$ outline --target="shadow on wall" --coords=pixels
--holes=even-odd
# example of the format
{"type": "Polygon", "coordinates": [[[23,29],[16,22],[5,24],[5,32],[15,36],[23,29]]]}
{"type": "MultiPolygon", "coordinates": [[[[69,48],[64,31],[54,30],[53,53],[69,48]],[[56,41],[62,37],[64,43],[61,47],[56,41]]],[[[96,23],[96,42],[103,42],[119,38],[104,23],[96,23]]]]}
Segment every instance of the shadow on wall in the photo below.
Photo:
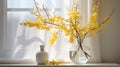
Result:
{"type": "MultiPolygon", "coordinates": [[[[19,29],[18,27],[18,30],[17,31],[23,30],[21,31],[22,33],[17,32],[16,35],[15,46],[13,53],[12,58],[22,58],[29,57],[29,58],[34,56],[32,55],[35,55],[37,49],[34,47],[38,45],[38,43],[44,44],[44,42],[41,38],[33,36],[30,38],[29,39],[29,34],[30,36],[31,32],[28,31],[30,29],[26,29],[28,28],[22,26],[23,29],[19,29]]],[[[34,33],[35,35],[35,32],[32,32],[33,35],[34,33]]],[[[19,25],[17,26],[19,27],[19,25]]],[[[20,26],[20,28],[21,28],[21,27],[20,26]]]]}

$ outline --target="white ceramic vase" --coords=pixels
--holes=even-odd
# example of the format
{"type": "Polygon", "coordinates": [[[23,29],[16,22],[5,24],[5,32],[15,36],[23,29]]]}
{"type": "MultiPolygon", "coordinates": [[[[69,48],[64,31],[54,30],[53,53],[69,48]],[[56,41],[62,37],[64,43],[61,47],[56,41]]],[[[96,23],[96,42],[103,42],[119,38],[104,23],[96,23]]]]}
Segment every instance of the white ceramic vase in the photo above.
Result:
{"type": "Polygon", "coordinates": [[[44,65],[48,60],[48,53],[44,50],[45,46],[46,45],[40,45],[40,50],[36,55],[36,61],[38,65],[44,65]]]}

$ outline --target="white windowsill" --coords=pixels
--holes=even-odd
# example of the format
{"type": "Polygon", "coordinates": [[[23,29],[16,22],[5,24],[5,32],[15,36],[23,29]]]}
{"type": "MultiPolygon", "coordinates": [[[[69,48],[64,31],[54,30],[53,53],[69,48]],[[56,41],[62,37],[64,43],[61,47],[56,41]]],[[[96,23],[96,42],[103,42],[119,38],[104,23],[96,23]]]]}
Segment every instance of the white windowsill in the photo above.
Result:
{"type": "Polygon", "coordinates": [[[60,67],[120,67],[120,65],[119,65],[115,63],[97,63],[83,64],[75,64],[71,63],[58,65],[38,65],[34,62],[36,61],[28,60],[18,60],[20,61],[16,60],[0,60],[0,67],[57,67],[55,66],[60,67]]]}
{"type": "Polygon", "coordinates": [[[55,65],[44,65],[30,64],[0,64],[0,67],[57,67],[55,66],[60,67],[120,67],[120,65],[113,63],[92,63],[90,64],[69,64],[55,65]]]}

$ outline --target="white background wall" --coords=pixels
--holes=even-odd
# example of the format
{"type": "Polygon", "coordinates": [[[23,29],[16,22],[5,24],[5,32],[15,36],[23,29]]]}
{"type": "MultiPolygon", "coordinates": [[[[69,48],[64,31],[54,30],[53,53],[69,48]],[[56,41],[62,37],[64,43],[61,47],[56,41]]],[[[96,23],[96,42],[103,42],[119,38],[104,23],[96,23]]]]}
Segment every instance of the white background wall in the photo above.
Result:
{"type": "Polygon", "coordinates": [[[100,19],[101,19],[108,15],[110,11],[114,8],[115,8],[114,14],[113,15],[110,21],[106,27],[101,31],[100,36],[100,41],[101,51],[102,61],[105,62],[115,62],[120,63],[120,0],[101,0],[102,4],[101,5],[100,11],[101,9],[100,14],[100,19]]]}
{"type": "Polygon", "coordinates": [[[3,6],[4,8],[3,4],[4,2],[3,1],[5,0],[0,0],[0,57],[4,57],[3,56],[2,52],[3,53],[2,49],[3,51],[3,31],[4,33],[3,26],[4,18],[3,17],[4,13],[4,9],[3,6]]]}

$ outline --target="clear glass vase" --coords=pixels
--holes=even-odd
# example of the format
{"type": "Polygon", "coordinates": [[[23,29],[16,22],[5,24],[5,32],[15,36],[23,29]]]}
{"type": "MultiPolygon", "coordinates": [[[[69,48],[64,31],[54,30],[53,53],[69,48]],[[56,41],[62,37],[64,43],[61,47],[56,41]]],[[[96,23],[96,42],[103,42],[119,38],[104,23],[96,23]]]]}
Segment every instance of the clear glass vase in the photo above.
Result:
{"type": "Polygon", "coordinates": [[[88,61],[89,54],[82,49],[80,48],[82,47],[77,46],[77,48],[75,48],[69,51],[69,56],[72,62],[76,64],[86,64],[88,61]]]}

